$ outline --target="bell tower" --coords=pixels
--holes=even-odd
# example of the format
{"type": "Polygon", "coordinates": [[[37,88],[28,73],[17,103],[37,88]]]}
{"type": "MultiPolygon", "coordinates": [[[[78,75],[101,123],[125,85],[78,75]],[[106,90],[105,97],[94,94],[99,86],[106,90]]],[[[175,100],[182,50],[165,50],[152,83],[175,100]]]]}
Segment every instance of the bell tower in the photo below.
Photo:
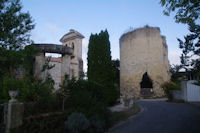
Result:
{"type": "Polygon", "coordinates": [[[70,65],[70,72],[69,76],[72,77],[80,78],[79,77],[79,75],[83,72],[83,68],[82,51],[82,40],[84,37],[82,34],[77,31],[73,30],[75,29],[70,29],[70,31],[61,38],[60,41],[63,44],[61,45],[67,46],[73,49],[73,53],[70,58],[71,58],[70,65]]]}

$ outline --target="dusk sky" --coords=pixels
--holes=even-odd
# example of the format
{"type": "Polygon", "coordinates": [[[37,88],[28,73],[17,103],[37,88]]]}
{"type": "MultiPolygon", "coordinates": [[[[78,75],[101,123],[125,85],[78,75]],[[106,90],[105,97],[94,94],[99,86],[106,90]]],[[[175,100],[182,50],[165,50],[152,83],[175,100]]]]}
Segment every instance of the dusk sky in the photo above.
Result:
{"type": "Polygon", "coordinates": [[[180,49],[178,47],[178,43],[177,38],[181,38],[188,33],[187,26],[182,24],[176,24],[173,18],[173,14],[170,16],[165,16],[162,12],[164,8],[159,4],[159,0],[22,0],[23,10],[29,12],[34,20],[36,26],[32,33],[31,39],[36,43],[50,43],[61,44],[59,41],[61,37],[71,29],[75,29],[86,37],[83,40],[83,50],[84,70],[87,71],[87,51],[88,41],[91,33],[98,33],[102,30],[107,29],[109,33],[110,37],[111,49],[113,59],[119,58],[119,39],[122,34],[131,28],[138,28],[147,25],[155,27],[159,27],[162,35],[166,36],[168,47],[168,54],[170,64],[179,64],[180,49]]]}

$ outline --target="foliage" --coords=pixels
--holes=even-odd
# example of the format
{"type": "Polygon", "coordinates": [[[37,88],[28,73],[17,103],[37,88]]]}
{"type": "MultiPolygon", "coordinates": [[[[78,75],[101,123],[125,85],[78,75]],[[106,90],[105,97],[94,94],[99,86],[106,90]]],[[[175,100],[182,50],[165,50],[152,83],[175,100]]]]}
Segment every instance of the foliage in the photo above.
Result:
{"type": "Polygon", "coordinates": [[[27,75],[32,76],[33,76],[33,72],[34,68],[33,70],[34,65],[33,65],[35,61],[35,56],[39,54],[40,50],[41,49],[36,48],[33,44],[31,45],[29,45],[24,48],[26,49],[21,50],[22,58],[21,57],[23,67],[25,70],[27,75]]]}
{"type": "Polygon", "coordinates": [[[2,77],[6,75],[13,78],[17,78],[15,77],[19,75],[17,75],[18,70],[19,72],[24,70],[27,75],[33,75],[33,65],[35,60],[35,56],[39,53],[39,49],[38,49],[32,45],[29,45],[24,48],[26,49],[16,51],[14,50],[8,50],[4,48],[0,47],[0,79],[1,81],[2,77]],[[20,68],[22,69],[19,69],[20,68]]]}
{"type": "Polygon", "coordinates": [[[15,73],[14,69],[15,70],[20,66],[18,65],[22,64],[21,55],[21,51],[10,51],[0,47],[0,64],[1,62],[0,71],[0,79],[4,76],[2,75],[8,74],[9,76],[14,77],[15,73]]]}
{"type": "Polygon", "coordinates": [[[165,7],[165,10],[162,12],[166,15],[170,15],[171,12],[177,11],[175,17],[176,22],[178,22],[179,24],[179,22],[187,24],[192,25],[196,22],[194,21],[200,19],[199,15],[200,11],[199,5],[200,7],[200,1],[198,0],[161,0],[160,2],[163,7],[165,7]]]}
{"type": "Polygon", "coordinates": [[[33,78],[27,77],[29,78],[25,77],[22,79],[15,79],[5,76],[3,79],[1,84],[0,85],[0,101],[2,102],[6,102],[9,100],[8,91],[11,89],[18,90],[19,92],[18,100],[23,101],[29,102],[31,101],[38,102],[45,102],[50,101],[54,97],[52,93],[53,87],[52,79],[50,77],[45,80],[47,81],[43,82],[40,80],[33,78]]]}
{"type": "Polygon", "coordinates": [[[14,129],[10,132],[13,133],[67,133],[67,129],[66,131],[64,127],[64,122],[67,118],[67,115],[69,114],[65,114],[61,113],[62,114],[55,114],[47,116],[48,115],[44,116],[42,115],[39,117],[35,117],[27,119],[24,119],[23,124],[23,125],[16,129],[14,129]]]}
{"type": "Polygon", "coordinates": [[[181,68],[181,66],[179,65],[171,65],[170,67],[171,77],[171,81],[176,83],[180,83],[180,80],[179,80],[181,76],[179,72],[179,71],[181,68]]]}
{"type": "Polygon", "coordinates": [[[111,56],[110,46],[109,37],[107,30],[103,31],[102,31],[98,34],[91,34],[89,41],[88,52],[88,69],[87,74],[89,82],[90,81],[94,81],[104,86],[104,96],[107,101],[108,104],[111,104],[115,102],[117,98],[118,92],[117,94],[117,90],[114,86],[114,75],[112,67],[111,56]]]}
{"type": "Polygon", "coordinates": [[[51,65],[49,64],[51,59],[51,55],[49,58],[48,56],[46,60],[45,58],[45,62],[41,71],[44,72],[45,70],[49,70],[53,68],[54,66],[55,68],[55,64],[51,65]]]}
{"type": "Polygon", "coordinates": [[[114,75],[114,83],[118,85],[119,86],[120,81],[119,83],[120,75],[120,63],[119,59],[115,59],[117,60],[112,60],[112,67],[114,75]]]}
{"type": "Polygon", "coordinates": [[[200,59],[200,27],[199,23],[200,15],[200,1],[198,0],[161,0],[160,2],[163,7],[165,7],[164,13],[165,15],[169,15],[172,12],[176,12],[175,19],[176,22],[181,23],[187,24],[189,28],[190,34],[184,36],[184,41],[183,41],[180,39],[178,39],[179,43],[179,46],[182,50],[182,54],[180,58],[181,60],[181,65],[187,72],[192,66],[192,69],[191,70],[195,72],[200,73],[198,64],[200,64],[199,61],[200,63],[199,57],[200,59]],[[195,55],[196,60],[192,59],[195,55]]]}
{"type": "Polygon", "coordinates": [[[34,116],[37,115],[45,113],[59,112],[63,111],[62,110],[61,106],[62,108],[60,101],[56,99],[49,99],[48,101],[30,102],[24,102],[24,117],[34,116]]]}
{"type": "Polygon", "coordinates": [[[170,101],[173,99],[172,90],[180,90],[180,88],[181,90],[180,85],[177,84],[171,81],[170,82],[166,82],[162,85],[162,89],[163,88],[165,93],[168,98],[169,102],[170,101]]]}
{"type": "Polygon", "coordinates": [[[33,21],[29,13],[23,13],[22,10],[22,6],[20,2],[20,0],[1,0],[0,3],[0,43],[0,47],[6,48],[7,49],[14,50],[22,48],[24,45],[28,43],[29,44],[31,43],[30,36],[30,32],[34,27],[33,21]]]}
{"type": "Polygon", "coordinates": [[[62,108],[63,112],[65,109],[66,99],[67,99],[69,95],[69,91],[68,84],[69,82],[74,83],[75,82],[75,78],[73,77],[70,81],[69,77],[70,76],[66,74],[65,77],[64,81],[60,84],[60,86],[59,90],[56,91],[55,94],[58,99],[60,99],[61,102],[62,100],[62,108]]]}
{"type": "Polygon", "coordinates": [[[52,78],[48,74],[44,82],[34,77],[33,76],[33,65],[35,60],[35,56],[39,53],[39,50],[33,45],[28,45],[23,49],[15,51],[16,50],[9,50],[0,47],[0,64],[1,62],[0,71],[1,75],[0,76],[0,92],[1,98],[0,96],[0,101],[7,102],[9,99],[8,92],[10,89],[14,89],[19,91],[19,100],[28,102],[31,101],[48,101],[48,98],[52,99],[53,96],[52,93],[54,82],[52,78]],[[22,74],[17,74],[20,73],[22,74]]]}
{"type": "Polygon", "coordinates": [[[112,60],[112,66],[114,81],[114,86],[117,90],[118,95],[116,96],[119,97],[120,93],[120,63],[119,59],[115,59],[117,60],[112,60]]]}
{"type": "MultiPolygon", "coordinates": [[[[105,121],[105,125],[107,125],[109,121],[109,117],[110,113],[106,106],[105,101],[103,94],[103,86],[97,83],[91,81],[83,80],[76,80],[72,79],[68,81],[68,84],[66,88],[65,87],[68,96],[67,97],[66,101],[69,101],[70,105],[69,106],[68,112],[70,109],[70,112],[79,112],[84,114],[90,121],[94,119],[94,118],[98,118],[98,120],[100,120],[105,121]]],[[[92,126],[91,129],[92,130],[93,130],[92,126]]]]}
{"type": "Polygon", "coordinates": [[[87,120],[87,118],[83,115],[85,114],[79,113],[73,112],[75,113],[73,113],[69,116],[67,121],[65,121],[65,125],[71,132],[72,133],[80,133],[84,131],[88,128],[89,128],[90,124],[89,120],[87,120]]]}
{"type": "Polygon", "coordinates": [[[189,66],[195,66],[195,63],[200,61],[198,60],[191,60],[191,59],[195,54],[199,59],[200,55],[200,38],[199,40],[200,36],[200,25],[193,25],[189,27],[190,34],[186,36],[184,36],[184,39],[186,40],[183,41],[179,39],[178,38],[179,44],[179,48],[182,49],[181,62],[182,65],[184,69],[188,70],[188,68],[192,68],[189,66]]]}
{"type": "Polygon", "coordinates": [[[90,81],[80,80],[76,81],[74,80],[70,80],[72,81],[68,82],[69,96],[68,100],[71,102],[72,106],[72,110],[73,110],[76,112],[80,112],[84,114],[89,118],[90,118],[95,115],[98,115],[102,117],[103,118],[105,118],[105,112],[106,108],[104,103],[105,101],[103,95],[103,86],[100,85],[96,83],[94,83],[90,81]]]}
{"type": "Polygon", "coordinates": [[[98,133],[103,133],[105,130],[106,125],[105,124],[105,120],[103,120],[97,117],[95,117],[91,119],[90,122],[90,132],[95,133],[93,132],[98,133]]]}

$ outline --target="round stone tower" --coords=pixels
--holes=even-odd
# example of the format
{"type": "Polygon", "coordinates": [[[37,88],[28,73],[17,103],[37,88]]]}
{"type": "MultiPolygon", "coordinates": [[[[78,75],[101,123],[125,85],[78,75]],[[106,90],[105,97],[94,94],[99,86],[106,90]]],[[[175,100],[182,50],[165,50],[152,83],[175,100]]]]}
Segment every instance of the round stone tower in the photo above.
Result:
{"type": "Polygon", "coordinates": [[[120,91],[123,96],[128,96],[136,98],[147,95],[148,96],[159,96],[159,97],[164,95],[163,89],[161,88],[161,84],[162,84],[170,79],[169,67],[168,54],[168,50],[165,37],[160,34],[160,29],[156,27],[145,26],[145,27],[134,30],[126,33],[121,36],[120,41],[120,91]]]}

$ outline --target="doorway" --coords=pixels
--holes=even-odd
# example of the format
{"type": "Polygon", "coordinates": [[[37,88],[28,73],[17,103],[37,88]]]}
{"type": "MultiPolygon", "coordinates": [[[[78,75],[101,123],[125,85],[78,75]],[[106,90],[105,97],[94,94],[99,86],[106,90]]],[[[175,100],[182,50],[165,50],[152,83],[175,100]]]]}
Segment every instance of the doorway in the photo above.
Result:
{"type": "Polygon", "coordinates": [[[153,85],[152,81],[147,72],[146,72],[143,74],[142,81],[140,82],[140,86],[141,90],[140,88],[140,93],[142,97],[149,97],[153,96],[153,85]]]}

